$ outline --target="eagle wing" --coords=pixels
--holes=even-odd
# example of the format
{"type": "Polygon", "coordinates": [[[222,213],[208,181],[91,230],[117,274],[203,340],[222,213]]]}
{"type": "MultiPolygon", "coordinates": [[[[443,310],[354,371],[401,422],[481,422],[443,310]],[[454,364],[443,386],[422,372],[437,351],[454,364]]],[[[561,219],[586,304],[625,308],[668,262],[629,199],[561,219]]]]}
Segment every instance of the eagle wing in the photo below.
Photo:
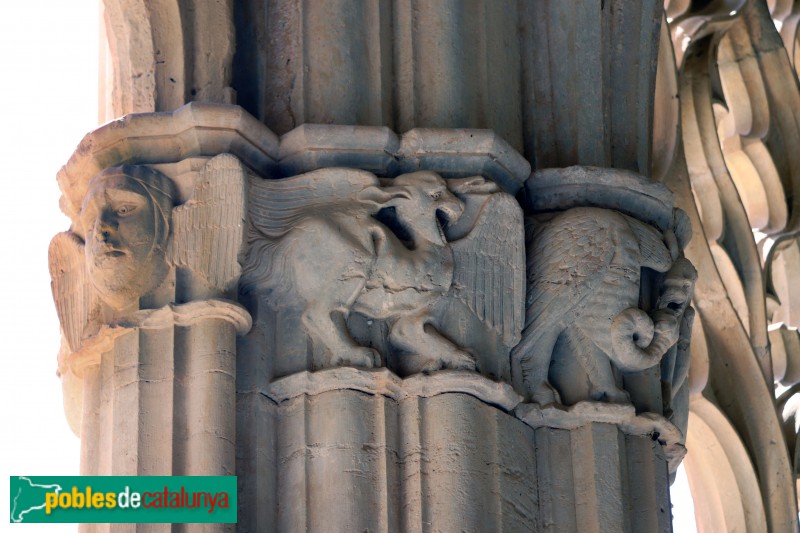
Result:
{"type": "Polygon", "coordinates": [[[673,260],[667,247],[664,242],[664,238],[663,234],[651,225],[641,222],[635,219],[626,217],[628,225],[635,236],[639,244],[641,265],[663,273],[667,271],[672,266],[673,260]]]}
{"type": "Polygon", "coordinates": [[[51,278],[51,287],[61,328],[71,353],[77,351],[81,345],[83,333],[89,321],[89,313],[91,302],[91,290],[85,265],[84,246],[83,241],[75,234],[71,232],[63,232],[56,235],[52,240],[49,247],[49,267],[51,278]]]}
{"type": "Polygon", "coordinates": [[[243,248],[244,225],[246,213],[246,193],[245,186],[246,172],[239,160],[227,153],[211,159],[199,175],[192,194],[188,201],[173,209],[172,218],[173,231],[172,260],[176,266],[188,268],[205,278],[212,286],[224,292],[235,287],[241,272],[239,256],[243,248]]]}
{"type": "Polygon", "coordinates": [[[525,328],[521,345],[517,347],[517,352],[534,345],[539,336],[557,325],[559,321],[584,303],[605,279],[614,256],[618,240],[608,220],[589,209],[572,209],[558,216],[550,222],[538,224],[532,222],[527,229],[528,243],[527,260],[528,266],[525,328]]]}
{"type": "Polygon", "coordinates": [[[450,243],[454,256],[454,267],[452,295],[460,300],[481,320],[500,335],[504,343],[510,347],[519,341],[524,315],[524,302],[522,297],[525,283],[524,232],[521,209],[513,197],[505,193],[493,193],[484,203],[477,216],[475,225],[467,235],[450,243]]]}

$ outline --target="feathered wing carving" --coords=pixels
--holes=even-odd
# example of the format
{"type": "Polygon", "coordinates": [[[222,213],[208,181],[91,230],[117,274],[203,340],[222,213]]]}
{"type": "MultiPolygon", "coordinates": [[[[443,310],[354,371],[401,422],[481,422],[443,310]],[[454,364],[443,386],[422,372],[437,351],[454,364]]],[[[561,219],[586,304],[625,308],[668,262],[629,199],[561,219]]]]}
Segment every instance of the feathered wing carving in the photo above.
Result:
{"type": "Polygon", "coordinates": [[[530,276],[526,298],[527,313],[522,344],[517,349],[518,353],[533,346],[539,337],[556,327],[561,319],[583,304],[605,280],[619,241],[606,220],[599,219],[590,212],[585,212],[575,209],[560,217],[557,224],[545,223],[532,229],[528,254],[530,276]],[[569,216],[568,222],[562,219],[569,216]]]}
{"type": "Polygon", "coordinates": [[[239,257],[243,241],[246,211],[245,182],[246,172],[240,162],[231,155],[223,154],[212,159],[200,173],[192,195],[187,202],[173,209],[172,218],[173,233],[172,260],[176,266],[188,268],[205,278],[211,286],[223,291],[228,291],[235,287],[241,272],[239,257]]]}
{"type": "Polygon", "coordinates": [[[535,323],[537,328],[546,329],[553,324],[548,323],[547,317],[552,317],[553,323],[585,303],[587,298],[596,292],[607,279],[612,262],[619,262],[619,266],[627,265],[637,269],[641,266],[664,272],[670,268],[672,260],[661,235],[657,230],[648,225],[621,215],[609,213],[600,217],[595,209],[574,209],[556,219],[555,224],[546,223],[534,229],[531,236],[531,248],[528,255],[531,277],[528,281],[526,329],[535,323]],[[625,260],[621,258],[615,261],[615,254],[636,254],[625,260]],[[636,246],[636,251],[629,250],[627,246],[636,246]]]}
{"type": "Polygon", "coordinates": [[[638,241],[641,254],[640,257],[642,266],[650,268],[662,273],[668,271],[672,265],[673,261],[668,249],[665,246],[663,234],[650,225],[631,218],[627,218],[628,225],[638,241]]]}
{"type": "Polygon", "coordinates": [[[91,290],[85,265],[84,246],[83,241],[75,234],[71,232],[63,232],[56,235],[52,240],[49,247],[49,267],[51,278],[51,286],[58,316],[62,330],[71,352],[75,352],[80,348],[83,334],[89,320],[89,314],[91,303],[91,290]]]}
{"type": "Polygon", "coordinates": [[[524,302],[523,298],[525,279],[524,234],[521,210],[513,197],[504,193],[494,193],[482,206],[474,227],[465,237],[450,243],[454,256],[453,295],[460,300],[486,324],[500,335],[506,345],[512,346],[518,343],[524,317],[524,302]]]}
{"type": "Polygon", "coordinates": [[[327,168],[289,178],[276,180],[267,180],[259,178],[251,178],[249,213],[253,226],[267,237],[277,240],[311,213],[317,214],[326,210],[341,210],[351,208],[359,192],[371,186],[379,187],[379,179],[374,175],[365,171],[342,168],[327,168]]]}
{"type": "MultiPolygon", "coordinates": [[[[624,391],[618,389],[612,367],[628,371],[639,371],[657,364],[665,352],[677,338],[677,324],[672,313],[655,311],[651,316],[639,308],[640,278],[641,267],[647,267],[662,272],[669,271],[673,259],[661,232],[641,222],[616,212],[594,208],[573,208],[529,230],[527,310],[523,339],[511,355],[522,383],[535,401],[542,403],[565,400],[569,403],[589,399],[626,403],[629,399],[624,391]],[[585,380],[586,389],[575,385],[585,380]],[[576,371],[584,372],[582,378],[576,378],[576,371]]],[[[675,301],[683,301],[692,273],[687,269],[686,275],[675,275],[675,301]]]]}

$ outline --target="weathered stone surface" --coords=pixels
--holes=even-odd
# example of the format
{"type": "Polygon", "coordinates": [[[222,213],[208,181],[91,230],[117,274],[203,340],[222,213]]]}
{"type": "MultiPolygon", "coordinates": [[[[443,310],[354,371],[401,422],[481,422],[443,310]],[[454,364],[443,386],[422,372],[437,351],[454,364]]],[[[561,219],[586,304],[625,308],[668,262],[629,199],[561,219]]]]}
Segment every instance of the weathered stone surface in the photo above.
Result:
{"type": "Polygon", "coordinates": [[[62,323],[72,350],[77,350],[83,337],[92,333],[91,328],[136,310],[139,306],[156,307],[174,300],[186,301],[200,293],[222,297],[236,295],[240,270],[238,254],[242,245],[245,213],[245,170],[235,158],[223,154],[208,162],[200,174],[193,174],[187,179],[193,183],[192,196],[179,207],[173,208],[178,195],[173,181],[162,173],[143,166],[126,165],[105,169],[84,186],[88,190],[72,231],[58,235],[53,241],[50,252],[54,294],[62,323]]]}
{"type": "Polygon", "coordinates": [[[345,126],[314,124],[303,124],[281,136],[279,157],[281,171],[284,176],[291,176],[327,167],[346,167],[363,169],[378,175],[394,175],[400,142],[396,134],[386,127],[364,126],[345,126]]]}
{"type": "Polygon", "coordinates": [[[274,381],[264,390],[263,394],[276,403],[280,403],[302,395],[317,395],[328,391],[344,389],[360,391],[368,394],[379,395],[399,401],[409,398],[426,398],[448,393],[460,393],[473,396],[488,404],[496,406],[509,412],[519,405],[523,398],[515,392],[511,386],[503,382],[494,382],[472,372],[458,371],[441,371],[426,375],[418,374],[402,379],[387,369],[367,370],[344,367],[314,372],[300,372],[274,381]]]}
{"type": "MultiPolygon", "coordinates": [[[[116,114],[162,111],[168,114],[131,117],[89,136],[60,177],[74,232],[57,237],[52,248],[54,287],[65,338],[61,361],[67,398],[74,398],[75,381],[100,384],[85,391],[85,459],[131,471],[159,468],[186,468],[208,446],[228,466],[231,450],[208,442],[185,454],[181,447],[187,420],[229,433],[216,408],[230,412],[229,382],[208,385],[224,397],[191,396],[203,408],[175,421],[152,414],[156,397],[183,417],[183,397],[203,390],[204,371],[230,371],[223,355],[190,377],[181,374],[181,345],[216,350],[248,322],[237,298],[253,313],[254,329],[236,342],[237,445],[241,530],[406,530],[669,531],[666,462],[673,469],[690,419],[688,468],[701,530],[795,531],[798,525],[793,473],[775,412],[772,377],[789,386],[799,379],[794,280],[800,212],[800,93],[797,88],[797,3],[789,0],[670,1],[426,0],[362,2],[355,0],[251,0],[198,3],[131,0],[105,0],[113,84],[105,92],[116,114]],[[373,347],[373,361],[405,374],[426,365],[393,356],[405,350],[442,364],[442,349],[401,343],[404,338],[445,340],[469,356],[481,372],[435,371],[402,379],[386,368],[367,371],[319,363],[297,309],[315,298],[279,299],[275,285],[236,294],[237,263],[206,267],[212,225],[227,226],[226,187],[195,192],[192,176],[204,171],[201,159],[232,151],[259,178],[298,177],[316,171],[370,172],[375,191],[388,192],[417,170],[463,180],[477,175],[516,195],[532,167],[509,147],[524,153],[537,170],[519,198],[528,214],[528,329],[510,370],[508,330],[486,326],[504,313],[481,295],[505,290],[502,302],[516,301],[523,290],[501,274],[473,277],[458,264],[491,273],[510,242],[500,238],[479,241],[478,254],[458,250],[494,208],[495,192],[460,194],[448,183],[464,209],[458,223],[439,226],[449,253],[413,272],[396,266],[415,251],[390,245],[388,254],[363,253],[414,291],[439,282],[437,303],[422,313],[431,323],[393,331],[376,313],[385,279],[351,257],[324,291],[363,278],[364,289],[317,316],[362,354],[373,347]],[[175,203],[213,203],[221,209],[172,211],[170,249],[138,264],[168,266],[128,273],[87,269],[78,217],[91,179],[108,166],[148,164],[175,182],[175,203]],[[174,428],[174,435],[147,448],[138,421],[174,428]],[[559,398],[572,407],[518,403],[526,388],[522,361],[541,401],[559,398]],[[192,99],[242,104],[257,120],[232,107],[199,105],[169,113],[192,99]],[[124,402],[138,402],[141,416],[126,427],[120,415],[124,402]],[[682,248],[702,275],[692,296],[693,270],[682,256],[682,248]],[[670,185],[686,215],[674,210],[672,194],[654,181],[670,185]],[[110,456],[114,444],[130,453],[130,461],[110,456]],[[692,338],[690,296],[699,310],[692,338]],[[584,401],[616,395],[623,404],[584,401]],[[510,406],[534,428],[507,414],[510,406]],[[138,312],[119,310],[137,299],[138,312]],[[117,369],[108,353],[131,367],[117,369]]],[[[353,210],[346,216],[317,209],[313,216],[327,223],[310,272],[326,280],[339,258],[324,256],[348,215],[403,245],[402,231],[377,212],[353,210]]],[[[269,253],[251,256],[251,265],[272,269],[272,258],[291,257],[290,273],[303,256],[269,253]]],[[[797,431],[788,409],[787,442],[796,452],[797,431]]],[[[390,322],[408,311],[392,293],[390,322]]],[[[263,234],[260,239],[285,250],[295,245],[263,234]]],[[[303,249],[307,232],[289,235],[303,249]]],[[[324,196],[319,189],[298,196],[324,196]]]]}
{"type": "Polygon", "coordinates": [[[591,0],[520,2],[509,0],[415,0],[403,3],[338,0],[320,4],[311,0],[247,0],[236,3],[237,45],[233,77],[241,105],[281,135],[305,123],[375,126],[387,126],[401,133],[416,128],[488,128],[541,168],[579,164],[623,168],[646,174],[650,168],[653,104],[662,1],[591,0]]]}
{"type": "Polygon", "coordinates": [[[647,437],[661,445],[671,473],[675,471],[686,453],[686,449],[683,443],[685,436],[680,429],[661,416],[651,413],[637,414],[634,406],[594,402],[581,402],[569,407],[553,405],[543,406],[531,403],[520,403],[515,409],[516,416],[535,429],[544,427],[554,429],[574,430],[595,424],[608,424],[616,426],[619,431],[629,436],[647,437]]]}
{"type": "Polygon", "coordinates": [[[155,290],[164,280],[170,269],[167,259],[167,243],[172,223],[172,207],[174,194],[171,179],[145,167],[123,166],[109,168],[97,175],[89,184],[89,190],[83,202],[80,216],[81,230],[87,244],[84,248],[89,280],[97,295],[110,307],[121,310],[136,307],[139,299],[155,290]]]}
{"type": "Polygon", "coordinates": [[[317,531],[379,529],[405,531],[435,530],[520,531],[669,531],[667,464],[660,440],[680,438],[680,433],[663,419],[636,416],[633,408],[603,404],[581,404],[569,410],[529,406],[524,423],[485,402],[497,402],[496,387],[457,392],[438,378],[464,378],[475,384],[485,378],[472,374],[442,373],[399,380],[383,371],[363,371],[343,368],[292,376],[276,381],[270,389],[274,403],[264,396],[248,396],[246,403],[258,402],[259,419],[253,421],[264,427],[263,441],[253,442],[239,464],[248,464],[248,491],[244,491],[240,527],[250,530],[276,522],[281,530],[317,531]],[[412,383],[433,382],[434,395],[414,393],[412,383]]]}
{"type": "Polygon", "coordinates": [[[515,196],[530,174],[531,165],[503,139],[490,130],[416,128],[398,136],[386,127],[304,124],[283,135],[280,141],[279,164],[283,177],[328,167],[351,167],[369,171],[380,176],[391,177],[422,170],[435,172],[446,178],[463,178],[478,175],[494,182],[504,191],[515,196]]]}
{"type": "Polygon", "coordinates": [[[165,1],[121,0],[102,2],[106,36],[113,55],[113,87],[108,87],[108,97],[113,114],[106,119],[130,113],[169,112],[192,100],[231,104],[235,99],[235,93],[231,87],[232,61],[235,48],[233,15],[235,2],[229,0],[198,4],[182,4],[165,1]]]}
{"type": "Polygon", "coordinates": [[[672,402],[673,395],[683,384],[688,366],[688,353],[675,347],[682,336],[687,345],[693,312],[689,306],[697,271],[681,254],[690,234],[685,215],[671,207],[671,193],[659,184],[650,183],[630,172],[576,167],[536,171],[526,186],[525,204],[534,215],[527,222],[527,262],[528,274],[526,324],[521,343],[514,349],[512,360],[515,386],[539,404],[562,403],[569,405],[588,399],[628,404],[631,400],[640,409],[658,413],[672,402]],[[667,360],[661,371],[668,373],[650,385],[665,389],[668,398],[642,398],[635,374],[657,366],[667,360]]]}
{"type": "Polygon", "coordinates": [[[58,182],[63,194],[61,209],[73,219],[81,211],[81,205],[91,179],[106,168],[123,164],[141,164],[176,163],[187,158],[198,156],[214,156],[224,153],[231,153],[253,170],[269,174],[278,155],[278,137],[238,106],[206,103],[191,103],[171,113],[147,113],[127,115],[111,122],[86,135],[69,161],[58,173],[58,182]]]}
{"type": "MultiPolygon", "coordinates": [[[[695,447],[704,450],[733,438],[746,449],[756,473],[768,531],[797,529],[797,506],[789,458],[784,443],[775,437],[781,430],[775,408],[773,374],[782,369],[771,362],[770,314],[781,316],[769,283],[765,284],[764,255],[797,223],[796,194],[789,193],[798,179],[797,122],[800,100],[795,76],[769,10],[786,11],[778,3],[739,1],[705,10],[698,5],[675,2],[670,30],[680,66],[681,145],[665,182],[676,194],[678,204],[688,213],[695,228],[702,227],[704,239],[693,239],[685,252],[700,271],[694,299],[704,332],[708,370],[693,384],[723,412],[735,430],[722,433],[718,425],[703,420],[709,431],[699,429],[695,447]]],[[[735,524],[742,509],[750,509],[749,495],[726,493],[730,489],[710,483],[703,451],[693,460],[690,447],[687,472],[691,481],[693,465],[707,502],[720,502],[724,488],[726,501],[736,501],[736,506],[708,506],[714,516],[735,524]]],[[[725,463],[715,459],[715,467],[725,463]]],[[[712,530],[703,518],[705,529],[712,530]]]]}
{"type": "MultiPolygon", "coordinates": [[[[160,168],[176,178],[142,165],[111,166],[90,180],[72,231],[55,236],[50,253],[54,295],[66,342],[58,361],[71,426],[82,438],[81,472],[87,475],[233,475],[235,471],[236,337],[248,332],[252,324],[249,312],[235,301],[241,269],[238,260],[243,244],[247,170],[232,155],[221,155],[200,163],[160,168]]],[[[232,524],[216,530],[234,530],[232,524]]]]}
{"type": "Polygon", "coordinates": [[[654,226],[662,231],[674,230],[680,246],[685,246],[691,237],[691,228],[684,214],[674,211],[674,196],[666,186],[643,179],[642,175],[618,169],[578,166],[536,170],[526,182],[523,204],[527,211],[536,214],[565,210],[575,207],[596,207],[617,211],[654,226]]]}
{"type": "MultiPolygon", "coordinates": [[[[243,282],[245,293],[251,294],[251,307],[268,307],[277,319],[277,328],[297,332],[293,337],[268,348],[274,355],[275,377],[300,371],[350,365],[367,368],[385,365],[402,376],[441,369],[483,369],[498,378],[508,378],[507,353],[517,341],[522,319],[522,263],[523,242],[521,212],[513,198],[498,191],[496,185],[480,177],[446,181],[432,171],[401,175],[382,186],[372,173],[333,167],[278,181],[252,179],[250,213],[252,226],[243,282]],[[457,307],[462,325],[452,323],[447,316],[457,307]]],[[[270,322],[258,314],[257,322],[270,322]]]]}
{"type": "Polygon", "coordinates": [[[399,164],[400,172],[411,172],[417,170],[431,170],[449,178],[465,177],[472,175],[481,175],[495,182],[505,191],[513,195],[518,192],[522,184],[519,177],[527,178],[531,165],[515,151],[506,141],[490,130],[455,130],[419,128],[403,133],[399,151],[399,164]]]}
{"type": "MultiPolygon", "coordinates": [[[[620,510],[641,504],[644,522],[662,530],[665,490],[648,493],[644,503],[628,502],[626,454],[665,468],[680,459],[682,433],[657,415],[581,402],[570,411],[525,403],[517,390],[531,395],[522,370],[540,380],[552,379],[567,404],[616,392],[615,368],[630,371],[657,365],[668,350],[681,362],[687,353],[673,346],[682,334],[688,344],[688,320],[680,321],[690,294],[693,269],[678,256],[688,233],[657,186],[650,225],[607,208],[625,204],[601,179],[600,195],[578,195],[578,201],[599,197],[599,207],[570,209],[541,225],[570,238],[546,254],[528,242],[529,270],[537,257],[559,260],[560,253],[588,238],[605,237],[630,285],[628,298],[616,313],[631,323],[652,319],[638,308],[640,265],[666,274],[653,288],[653,345],[620,350],[642,331],[597,330],[614,348],[602,374],[593,355],[574,351],[592,390],[584,392],[563,368],[543,360],[531,367],[510,354],[523,329],[525,248],[522,209],[512,196],[529,172],[529,165],[491,131],[418,129],[399,137],[386,128],[319,125],[299,127],[276,142],[267,129],[264,143],[246,141],[241,125],[251,124],[235,107],[190,105],[173,114],[129,117],[119,128],[90,135],[62,173],[66,199],[79,207],[72,231],[56,238],[52,248],[54,289],[67,340],[60,366],[75,426],[84,435],[83,468],[88,473],[213,473],[241,475],[242,529],[278,523],[282,529],[445,528],[526,531],[533,525],[597,524],[613,530],[638,527],[620,510]],[[559,221],[583,210],[626,236],[615,238],[559,221]],[[614,488],[606,495],[590,494],[578,479],[603,475],[614,488]],[[546,474],[548,457],[566,452],[567,470],[546,474]],[[110,167],[91,179],[83,173],[117,159],[139,163],[110,167]],[[154,143],[162,126],[167,140],[185,148],[161,150],[154,143]],[[327,517],[324,512],[344,494],[354,503],[327,517]],[[125,405],[139,405],[138,419],[120,420],[125,405]],[[229,153],[209,158],[216,150],[233,150],[251,163],[248,168],[229,153]],[[93,244],[89,254],[81,252],[85,238],[93,244]],[[599,455],[589,450],[599,442],[605,451],[599,455]],[[344,472],[336,489],[328,481],[344,472]],[[572,468],[573,483],[560,482],[572,468]],[[188,130],[194,146],[182,144],[188,130]],[[638,246],[635,254],[617,242],[638,246]],[[558,494],[559,508],[547,494],[558,494]]],[[[620,186],[621,195],[647,198],[648,187],[620,186]]],[[[599,302],[621,301],[619,294],[594,290],[599,302]]],[[[574,208],[543,192],[554,209],[574,208]]]]}

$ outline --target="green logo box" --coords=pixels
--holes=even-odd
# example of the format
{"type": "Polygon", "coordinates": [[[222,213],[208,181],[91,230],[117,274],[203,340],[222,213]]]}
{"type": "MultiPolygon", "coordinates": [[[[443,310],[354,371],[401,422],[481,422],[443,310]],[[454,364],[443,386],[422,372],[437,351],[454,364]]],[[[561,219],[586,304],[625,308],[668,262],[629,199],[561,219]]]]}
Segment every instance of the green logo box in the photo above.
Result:
{"type": "Polygon", "coordinates": [[[10,523],[235,523],[237,519],[237,478],[233,476],[11,476],[10,481],[10,523]]]}

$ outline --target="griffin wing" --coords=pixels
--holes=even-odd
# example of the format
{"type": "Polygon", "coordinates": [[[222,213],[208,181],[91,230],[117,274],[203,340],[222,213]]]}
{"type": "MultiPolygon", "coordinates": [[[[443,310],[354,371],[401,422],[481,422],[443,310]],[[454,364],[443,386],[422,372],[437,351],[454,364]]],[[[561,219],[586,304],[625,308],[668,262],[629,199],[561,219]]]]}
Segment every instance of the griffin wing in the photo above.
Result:
{"type": "Polygon", "coordinates": [[[249,214],[253,226],[267,237],[274,239],[280,238],[301,220],[322,210],[341,208],[352,205],[359,192],[370,186],[379,187],[379,179],[374,175],[365,171],[343,168],[327,168],[284,179],[272,180],[257,178],[250,178],[250,193],[249,214]]]}
{"type": "Polygon", "coordinates": [[[615,253],[616,241],[607,222],[589,210],[573,209],[559,216],[552,221],[529,229],[528,264],[528,285],[526,297],[526,311],[524,344],[534,343],[538,336],[556,326],[562,317],[583,304],[605,278],[615,253]]]}
{"type": "Polygon", "coordinates": [[[81,239],[75,234],[71,232],[63,232],[56,235],[52,240],[49,247],[49,267],[51,278],[51,287],[61,328],[71,352],[75,352],[80,348],[83,334],[89,320],[91,293],[87,272],[85,266],[84,245],[81,239]]]}
{"type": "Polygon", "coordinates": [[[225,291],[230,289],[237,283],[241,270],[238,259],[243,243],[244,222],[246,213],[245,180],[246,173],[240,162],[231,155],[224,154],[211,159],[200,174],[191,196],[187,202],[173,209],[173,262],[176,266],[188,268],[204,277],[213,287],[225,291]]]}
{"type": "Polygon", "coordinates": [[[474,227],[466,236],[451,243],[454,259],[453,295],[460,300],[488,326],[499,334],[508,346],[513,346],[519,341],[524,315],[524,304],[522,296],[525,282],[524,231],[521,210],[514,198],[506,193],[496,193],[489,196],[481,208],[474,227]]]}

